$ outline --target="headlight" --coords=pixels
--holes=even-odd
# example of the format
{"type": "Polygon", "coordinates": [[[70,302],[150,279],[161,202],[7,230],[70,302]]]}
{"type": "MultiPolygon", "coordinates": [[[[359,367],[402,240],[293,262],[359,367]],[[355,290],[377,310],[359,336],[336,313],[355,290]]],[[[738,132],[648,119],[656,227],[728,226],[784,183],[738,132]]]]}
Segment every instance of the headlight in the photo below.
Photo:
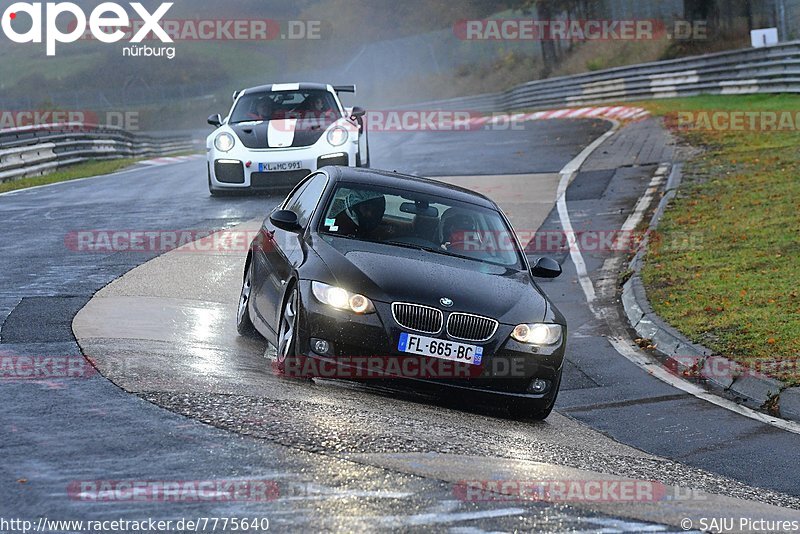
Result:
{"type": "Polygon", "coordinates": [[[561,325],[555,324],[544,324],[538,323],[536,324],[521,324],[516,326],[511,335],[512,338],[522,343],[544,346],[556,345],[561,339],[562,335],[562,329],[561,325]]]}
{"type": "Polygon", "coordinates": [[[340,126],[336,126],[329,131],[327,135],[327,139],[329,143],[333,146],[340,146],[344,144],[348,139],[348,133],[346,129],[340,126]]]}
{"type": "Polygon", "coordinates": [[[375,309],[373,303],[366,297],[362,295],[351,293],[341,288],[332,286],[319,282],[312,282],[312,292],[318,301],[338,309],[350,311],[357,314],[365,314],[374,313],[375,309]]]}
{"type": "Polygon", "coordinates": [[[215,140],[215,147],[219,150],[223,152],[229,152],[235,145],[235,139],[230,133],[223,132],[218,135],[215,140]]]}

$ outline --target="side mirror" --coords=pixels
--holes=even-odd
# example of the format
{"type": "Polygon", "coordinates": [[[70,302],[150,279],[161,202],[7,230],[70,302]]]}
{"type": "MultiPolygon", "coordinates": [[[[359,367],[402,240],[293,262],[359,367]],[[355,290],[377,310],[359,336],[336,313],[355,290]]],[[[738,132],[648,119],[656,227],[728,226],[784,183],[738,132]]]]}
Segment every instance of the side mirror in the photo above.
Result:
{"type": "Polygon", "coordinates": [[[360,107],[356,106],[352,108],[351,117],[351,118],[355,120],[364,117],[366,114],[366,110],[360,107]]]}
{"type": "Polygon", "coordinates": [[[220,115],[221,114],[213,114],[215,115],[210,115],[207,120],[209,124],[213,126],[218,127],[222,125],[222,119],[220,115]]]}
{"type": "Polygon", "coordinates": [[[543,278],[550,278],[550,279],[559,277],[562,273],[562,269],[559,263],[551,258],[543,257],[538,259],[532,268],[531,273],[534,277],[543,278]]]}
{"type": "Polygon", "coordinates": [[[270,215],[270,221],[275,227],[286,231],[295,232],[299,231],[303,228],[299,225],[297,214],[290,210],[277,210],[270,215]]]}

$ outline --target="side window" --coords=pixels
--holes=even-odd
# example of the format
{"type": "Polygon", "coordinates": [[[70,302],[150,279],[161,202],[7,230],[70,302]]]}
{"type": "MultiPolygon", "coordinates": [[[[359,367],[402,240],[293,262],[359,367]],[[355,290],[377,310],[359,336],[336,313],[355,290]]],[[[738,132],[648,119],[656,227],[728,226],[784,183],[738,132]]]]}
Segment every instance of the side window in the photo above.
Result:
{"type": "Polygon", "coordinates": [[[299,190],[287,201],[285,209],[293,210],[298,216],[298,222],[303,228],[307,225],[325,189],[327,182],[327,177],[323,174],[318,174],[310,179],[303,188],[299,190]]]}

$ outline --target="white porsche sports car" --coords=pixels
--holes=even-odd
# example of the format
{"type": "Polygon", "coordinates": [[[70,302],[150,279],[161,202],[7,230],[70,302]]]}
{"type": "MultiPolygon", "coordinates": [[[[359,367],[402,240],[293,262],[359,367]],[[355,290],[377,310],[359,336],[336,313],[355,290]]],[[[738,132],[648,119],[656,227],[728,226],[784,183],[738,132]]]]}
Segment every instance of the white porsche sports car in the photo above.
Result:
{"type": "Polygon", "coordinates": [[[324,166],[335,165],[369,167],[368,137],[363,118],[366,112],[358,106],[348,110],[342,106],[338,94],[344,92],[355,93],[355,86],[336,86],[308,83],[264,85],[234,92],[234,103],[227,117],[223,118],[218,114],[209,117],[207,122],[217,128],[207,139],[208,186],[211,194],[238,191],[286,191],[295,186],[302,178],[324,166]]]}

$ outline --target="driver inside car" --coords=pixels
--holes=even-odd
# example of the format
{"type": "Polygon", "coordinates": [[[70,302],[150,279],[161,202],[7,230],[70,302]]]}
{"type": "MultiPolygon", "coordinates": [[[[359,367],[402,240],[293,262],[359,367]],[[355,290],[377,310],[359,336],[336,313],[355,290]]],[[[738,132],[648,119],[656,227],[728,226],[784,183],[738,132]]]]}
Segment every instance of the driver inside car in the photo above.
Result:
{"type": "Polygon", "coordinates": [[[271,102],[266,98],[259,100],[255,107],[254,112],[249,113],[248,116],[254,120],[270,120],[272,112],[271,102]]]}
{"type": "Polygon", "coordinates": [[[345,209],[339,213],[335,219],[335,225],[338,229],[337,233],[345,236],[358,237],[364,239],[369,239],[382,222],[386,207],[386,200],[383,194],[370,191],[351,191],[345,199],[345,209]]]}
{"type": "Polygon", "coordinates": [[[476,246],[480,246],[480,237],[477,223],[471,215],[464,213],[447,213],[443,216],[442,231],[443,242],[442,249],[449,251],[463,252],[471,249],[476,246]]]}

